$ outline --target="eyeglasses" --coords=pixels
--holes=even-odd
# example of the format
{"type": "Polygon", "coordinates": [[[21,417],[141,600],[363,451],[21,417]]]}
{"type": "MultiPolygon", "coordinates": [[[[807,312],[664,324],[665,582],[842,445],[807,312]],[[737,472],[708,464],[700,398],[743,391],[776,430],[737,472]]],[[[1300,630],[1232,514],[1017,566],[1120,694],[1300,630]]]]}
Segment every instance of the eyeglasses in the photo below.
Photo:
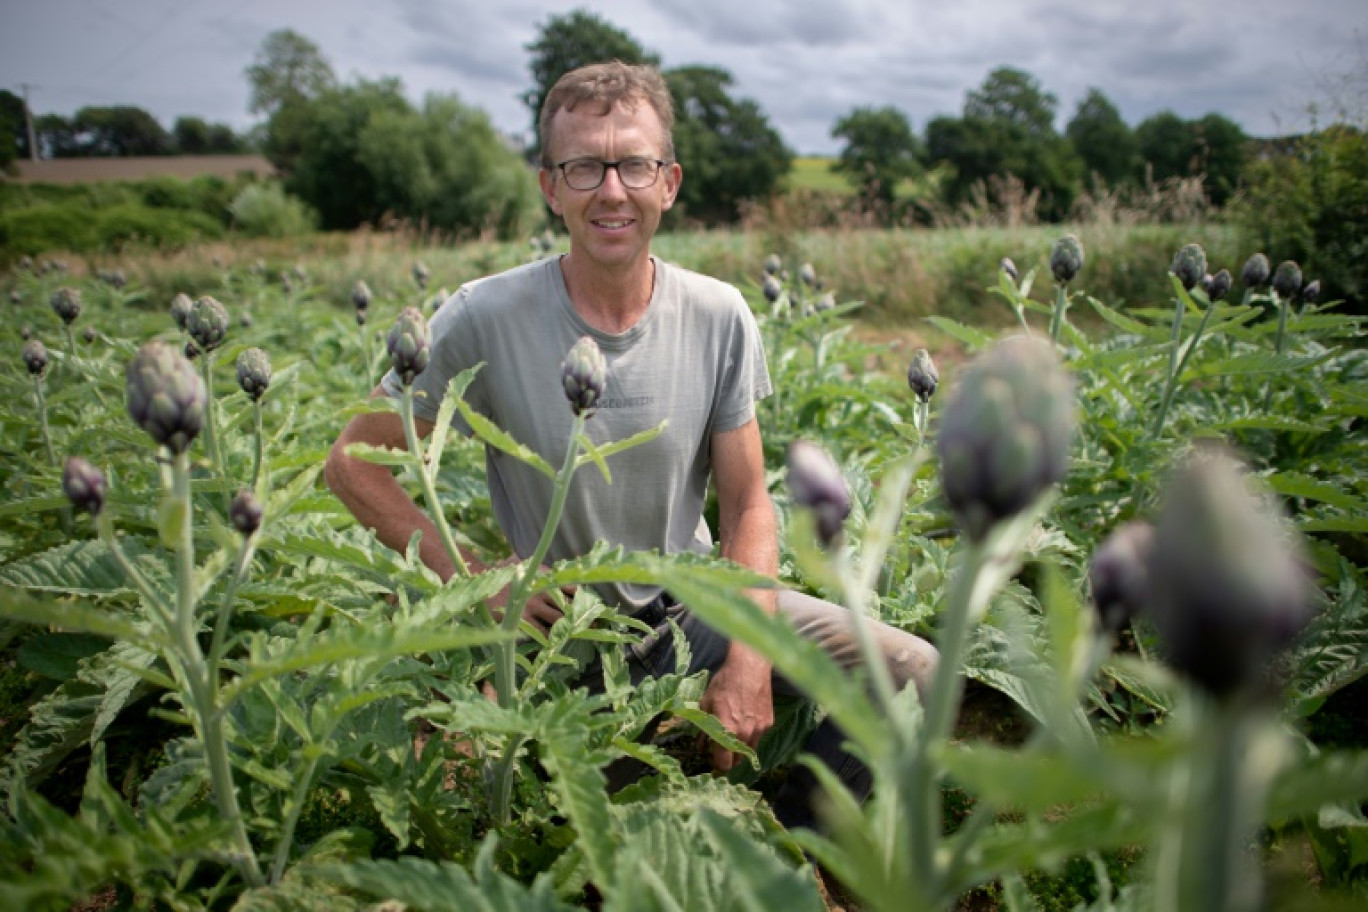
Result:
{"type": "Polygon", "coordinates": [[[609,167],[615,169],[623,186],[629,189],[646,189],[654,184],[662,167],[672,163],[668,161],[639,157],[635,157],[617,161],[604,161],[587,158],[575,159],[557,163],[554,167],[562,172],[569,187],[574,190],[583,191],[595,190],[602,185],[609,167]]]}

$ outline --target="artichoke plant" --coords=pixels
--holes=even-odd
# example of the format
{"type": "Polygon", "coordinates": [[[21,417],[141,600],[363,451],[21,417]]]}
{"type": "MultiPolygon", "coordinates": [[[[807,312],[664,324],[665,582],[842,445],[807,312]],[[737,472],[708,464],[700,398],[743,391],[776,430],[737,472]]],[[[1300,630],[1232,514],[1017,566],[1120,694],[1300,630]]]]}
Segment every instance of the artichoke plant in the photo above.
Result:
{"type": "Polygon", "coordinates": [[[264,512],[261,504],[254,494],[249,489],[243,489],[238,492],[231,501],[229,508],[229,518],[234,528],[245,537],[251,537],[260,527],[264,512]]]}
{"type": "Polygon", "coordinates": [[[367,283],[363,280],[358,280],[353,287],[351,294],[351,300],[355,308],[359,311],[364,311],[368,309],[372,300],[372,293],[367,283]]]}
{"type": "Polygon", "coordinates": [[[1004,340],[971,364],[944,410],[938,441],[943,492],[961,528],[972,541],[983,541],[994,525],[1021,512],[1066,474],[1074,425],[1073,384],[1052,347],[1031,337],[1017,336],[1004,340]]]}
{"type": "Polygon", "coordinates": [[[1265,254],[1259,252],[1250,256],[1244,265],[1242,271],[1242,282],[1248,288],[1262,288],[1268,285],[1271,273],[1270,262],[1265,254]]]}
{"type": "Polygon", "coordinates": [[[594,406],[604,390],[607,372],[606,360],[593,338],[587,335],[579,338],[569,351],[562,364],[562,380],[564,391],[575,415],[592,415],[594,406]]]}
{"type": "Polygon", "coordinates": [[[186,329],[201,352],[211,352],[220,347],[225,340],[229,324],[229,318],[226,310],[222,304],[212,297],[204,296],[196,300],[187,318],[186,329]]]}
{"type": "Polygon", "coordinates": [[[1320,295],[1321,291],[1321,281],[1318,279],[1307,283],[1303,288],[1301,292],[1301,296],[1304,303],[1311,304],[1316,302],[1320,295]]]}
{"type": "Polygon", "coordinates": [[[430,271],[426,265],[420,261],[414,263],[412,270],[412,275],[414,280],[420,289],[425,289],[430,277],[430,271]]]}
{"type": "Polygon", "coordinates": [[[184,293],[178,293],[173,299],[170,306],[171,315],[177,327],[183,331],[187,330],[189,318],[194,305],[190,297],[184,293]]]}
{"type": "Polygon", "coordinates": [[[185,452],[204,426],[206,407],[206,390],[203,381],[190,362],[170,346],[154,341],[143,345],[128,364],[126,376],[126,397],[128,410],[135,423],[159,444],[167,446],[175,455],[185,452]]]}
{"type": "Polygon", "coordinates": [[[1273,276],[1272,287],[1279,297],[1285,300],[1292,300],[1301,289],[1303,278],[1301,269],[1295,261],[1287,260],[1279,264],[1273,276]]]}
{"type": "Polygon", "coordinates": [[[779,280],[772,274],[766,274],[762,282],[762,291],[765,298],[768,302],[772,304],[778,301],[782,293],[782,286],[779,280]]]}
{"type": "Polygon", "coordinates": [[[999,269],[1008,276],[1012,282],[1018,281],[1018,271],[1013,259],[1004,256],[999,263],[999,269]]]}
{"type": "Polygon", "coordinates": [[[1057,240],[1052,250],[1050,261],[1052,274],[1059,283],[1066,284],[1073,280],[1084,264],[1085,260],[1084,248],[1078,238],[1072,234],[1066,234],[1057,240]]]}
{"type": "Polygon", "coordinates": [[[1214,303],[1225,298],[1232,288],[1233,281],[1230,272],[1226,269],[1222,269],[1214,275],[1206,275],[1203,280],[1203,286],[1209,300],[1214,303]]]}
{"type": "Polygon", "coordinates": [[[845,480],[839,468],[829,454],[817,444],[799,438],[790,445],[787,455],[787,485],[794,504],[812,510],[818,539],[827,547],[835,540],[851,510],[851,499],[845,480]]]}
{"type": "Polygon", "coordinates": [[[799,269],[799,280],[806,286],[811,288],[817,285],[817,276],[813,264],[809,262],[803,262],[799,269]]]}
{"type": "Polygon", "coordinates": [[[404,386],[410,386],[418,374],[425,370],[430,358],[430,334],[424,317],[420,310],[414,307],[406,307],[400,314],[387,336],[387,346],[393,368],[404,386]]]}
{"type": "Polygon", "coordinates": [[[763,260],[763,267],[765,274],[776,277],[782,268],[782,261],[778,254],[771,253],[763,260]]]}
{"type": "Polygon", "coordinates": [[[82,307],[80,292],[74,288],[64,286],[57,289],[50,298],[50,304],[53,310],[65,324],[69,326],[79,317],[82,307]]]}
{"type": "Polygon", "coordinates": [[[1093,602],[1101,629],[1107,635],[1113,635],[1145,608],[1148,590],[1148,563],[1154,540],[1154,528],[1146,522],[1130,521],[1116,528],[1094,551],[1088,567],[1088,578],[1093,602]]]}
{"type": "Polygon", "coordinates": [[[239,386],[254,402],[259,401],[270,385],[272,370],[270,361],[266,353],[261,348],[253,347],[245,350],[240,354],[236,362],[236,372],[239,386]]]}
{"type": "Polygon", "coordinates": [[[87,512],[94,516],[98,516],[103,508],[107,491],[107,483],[104,474],[96,467],[80,457],[68,457],[65,464],[62,479],[62,487],[66,496],[77,510],[87,512]]]}
{"type": "Polygon", "coordinates": [[[921,347],[916,351],[907,371],[907,379],[909,386],[919,401],[924,403],[930,400],[936,391],[939,379],[938,371],[927,350],[921,347]]]}
{"type": "Polygon", "coordinates": [[[1170,268],[1171,273],[1177,278],[1186,290],[1191,291],[1197,284],[1202,283],[1206,274],[1207,260],[1205,252],[1199,244],[1186,244],[1176,253],[1170,268]]]}
{"type": "Polygon", "coordinates": [[[43,343],[37,339],[30,339],[25,345],[22,354],[23,361],[30,375],[40,379],[45,373],[50,363],[49,355],[43,343]]]}

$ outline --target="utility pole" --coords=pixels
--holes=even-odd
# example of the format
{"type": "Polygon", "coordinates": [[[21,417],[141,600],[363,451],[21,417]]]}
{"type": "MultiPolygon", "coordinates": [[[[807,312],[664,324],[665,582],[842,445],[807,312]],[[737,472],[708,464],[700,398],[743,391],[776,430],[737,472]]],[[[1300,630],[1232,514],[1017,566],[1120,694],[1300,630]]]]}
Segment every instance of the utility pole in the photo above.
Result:
{"type": "Polygon", "coordinates": [[[20,84],[23,94],[28,140],[31,161],[38,161],[38,150],[31,108],[29,102],[29,89],[38,87],[27,84],[20,84]]]}

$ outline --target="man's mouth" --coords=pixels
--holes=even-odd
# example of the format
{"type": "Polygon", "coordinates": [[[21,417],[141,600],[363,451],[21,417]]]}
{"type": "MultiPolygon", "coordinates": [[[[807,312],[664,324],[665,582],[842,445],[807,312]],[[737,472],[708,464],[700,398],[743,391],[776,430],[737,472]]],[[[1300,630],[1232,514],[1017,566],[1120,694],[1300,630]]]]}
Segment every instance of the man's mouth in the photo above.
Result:
{"type": "Polygon", "coordinates": [[[592,220],[594,225],[603,228],[611,230],[620,229],[626,227],[631,224],[632,220],[624,218],[611,219],[602,218],[592,220]]]}

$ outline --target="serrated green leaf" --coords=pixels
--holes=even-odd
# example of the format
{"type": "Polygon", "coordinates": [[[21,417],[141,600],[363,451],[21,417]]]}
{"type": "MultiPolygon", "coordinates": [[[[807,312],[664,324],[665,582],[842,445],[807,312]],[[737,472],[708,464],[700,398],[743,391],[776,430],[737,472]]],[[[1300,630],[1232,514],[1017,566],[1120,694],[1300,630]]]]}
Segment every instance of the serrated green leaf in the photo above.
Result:
{"type": "Polygon", "coordinates": [[[568,734],[544,740],[542,744],[542,761],[552,776],[552,787],[558,797],[558,804],[578,835],[578,847],[584,854],[594,881],[605,892],[612,888],[613,860],[621,845],[614,831],[606,788],[606,779],[599,768],[583,761],[584,741],[568,734]]]}
{"type": "Polygon", "coordinates": [[[1267,809],[1267,819],[1274,821],[1289,820],[1316,813],[1323,805],[1345,802],[1361,803],[1368,799],[1368,751],[1333,751],[1300,760],[1287,765],[1276,778],[1271,789],[1267,809]]]}
{"type": "Polygon", "coordinates": [[[517,441],[487,418],[474,411],[465,401],[457,399],[456,404],[467,423],[481,441],[515,458],[549,478],[554,480],[557,472],[539,454],[517,441]]]}
{"type": "Polygon", "coordinates": [[[1303,371],[1327,361],[1334,355],[1304,356],[1288,354],[1279,355],[1269,352],[1243,354],[1202,362],[1186,369],[1182,378],[1184,382],[1213,377],[1251,375],[1303,371]]]}
{"type": "Polygon", "coordinates": [[[600,470],[604,475],[605,479],[609,479],[606,459],[618,453],[651,441],[662,434],[669,424],[668,418],[657,426],[622,439],[601,445],[594,444],[585,434],[581,439],[586,451],[577,460],[576,466],[582,466],[592,461],[599,465],[600,470]]]}
{"type": "Polygon", "coordinates": [[[1297,522],[1297,527],[1304,532],[1368,533],[1368,516],[1347,516],[1339,517],[1314,518],[1297,522]]]}
{"type": "Polygon", "coordinates": [[[1284,416],[1261,415],[1235,418],[1204,425],[1207,429],[1217,431],[1268,430],[1317,435],[1325,432],[1327,428],[1316,425],[1303,420],[1284,416]]]}
{"type": "Polygon", "coordinates": [[[463,401],[465,391],[480,369],[485,365],[483,361],[453,377],[448,384],[445,394],[439,407],[427,445],[427,458],[430,465],[435,467],[440,465],[450,430],[452,419],[457,409],[457,401],[463,401]]]}
{"type": "Polygon", "coordinates": [[[183,499],[168,495],[161,499],[158,506],[158,532],[163,546],[173,550],[177,548],[186,527],[191,521],[189,503],[183,499]]]}
{"type": "MultiPolygon", "coordinates": [[[[7,564],[0,568],[0,584],[30,590],[81,596],[95,596],[134,591],[121,565],[103,542],[92,540],[71,542],[7,564]]],[[[167,565],[163,559],[144,548],[137,540],[124,537],[120,542],[126,556],[154,586],[168,579],[167,565]]]]}
{"type": "Polygon", "coordinates": [[[1319,501],[1345,510],[1368,512],[1364,500],[1347,493],[1342,488],[1296,473],[1274,473],[1266,477],[1266,481],[1274,491],[1284,496],[1303,498],[1319,501]]]}
{"type": "Polygon", "coordinates": [[[413,467],[418,465],[418,460],[408,449],[393,449],[385,447],[379,447],[359,442],[346,445],[345,451],[348,456],[360,459],[371,464],[393,467],[413,467]]]}
{"type": "Polygon", "coordinates": [[[963,343],[971,351],[983,350],[991,345],[993,340],[991,335],[982,331],[972,328],[949,318],[936,315],[925,319],[938,329],[955,339],[963,343]]]}
{"type": "MultiPolygon", "coordinates": [[[[573,908],[557,899],[546,876],[539,877],[530,888],[492,869],[492,862],[477,863],[473,878],[461,865],[406,856],[393,861],[361,859],[348,863],[319,866],[315,871],[323,881],[347,886],[377,901],[395,902],[426,912],[573,912],[573,908]]],[[[480,858],[492,853],[492,837],[482,848],[480,858]]]]}
{"type": "Polygon", "coordinates": [[[63,681],[75,676],[79,662],[107,649],[111,642],[106,638],[84,633],[43,633],[29,639],[16,651],[16,661],[20,667],[57,681],[63,681]]]}
{"type": "Polygon", "coordinates": [[[1166,329],[1153,327],[1125,315],[1090,296],[1084,298],[1090,305],[1105,321],[1123,332],[1145,338],[1161,339],[1167,333],[1166,329]]]}

